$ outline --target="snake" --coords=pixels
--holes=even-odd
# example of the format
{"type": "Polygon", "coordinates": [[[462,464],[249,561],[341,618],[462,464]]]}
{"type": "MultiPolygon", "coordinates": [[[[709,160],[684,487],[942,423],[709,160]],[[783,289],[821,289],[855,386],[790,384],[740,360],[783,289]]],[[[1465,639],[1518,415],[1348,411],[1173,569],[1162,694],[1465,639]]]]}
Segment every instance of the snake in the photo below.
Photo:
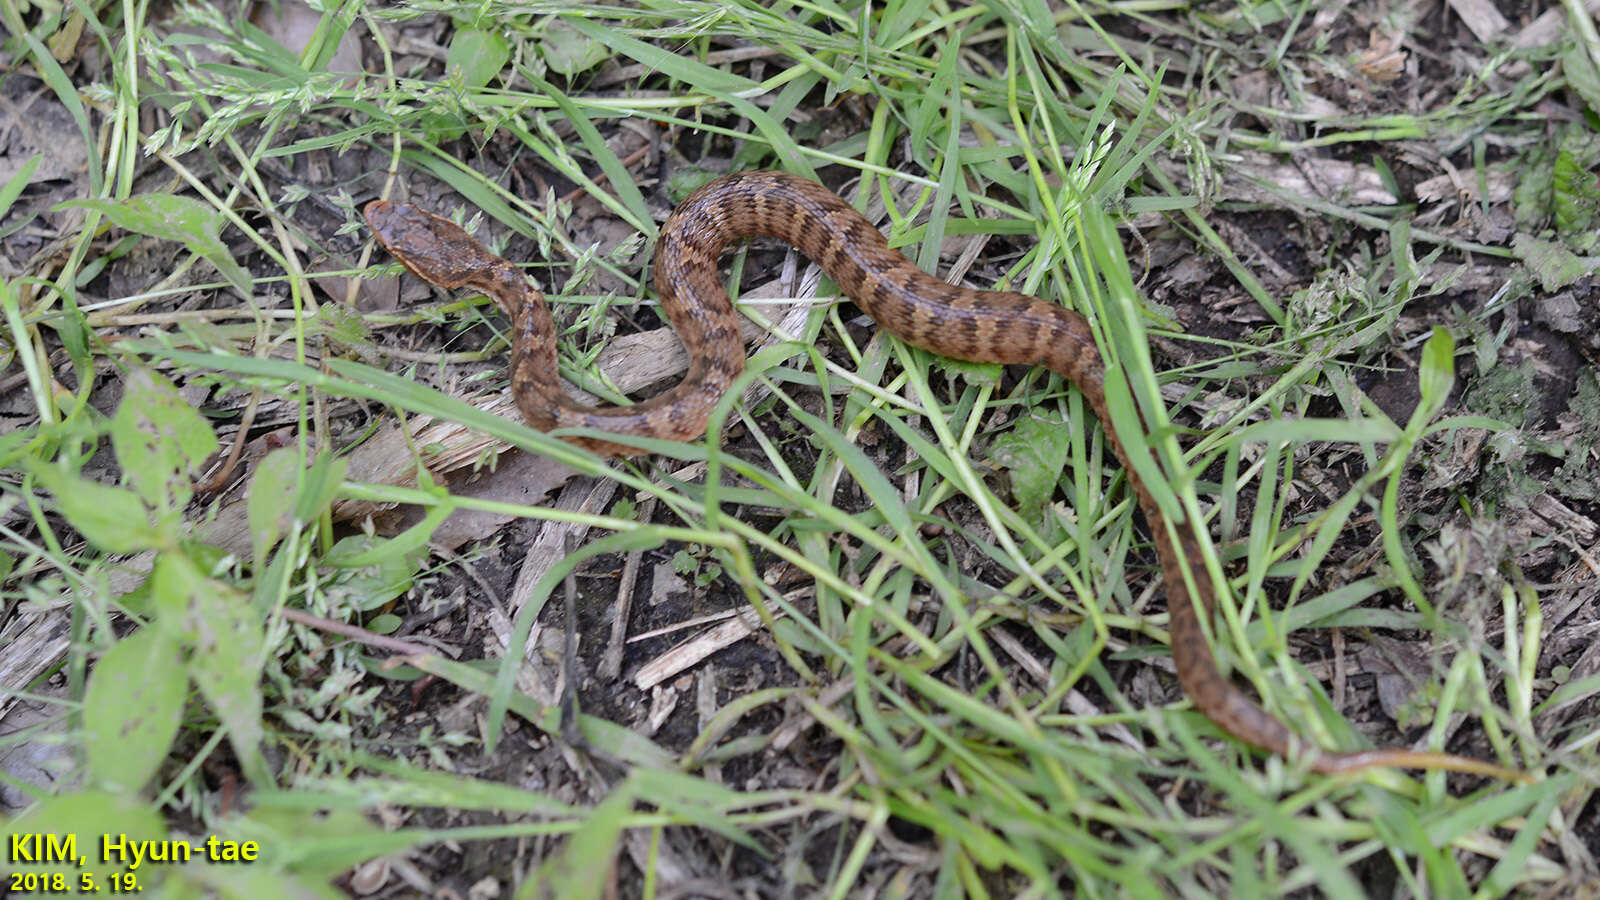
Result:
{"type": "MultiPolygon", "coordinates": [[[[1221,673],[1201,620],[1216,608],[1215,589],[1204,567],[1194,524],[1169,521],[1136,468],[1108,413],[1104,362],[1088,320],[1071,309],[1027,294],[956,286],[928,274],[890,245],[878,229],[849,203],[818,182],[782,172],[752,171],[714,178],[682,201],[660,228],[653,258],[653,283],[661,310],[688,350],[691,362],[680,384],[633,405],[592,408],[568,397],[558,376],[554,320],[544,297],[513,264],[490,251],[455,223],[410,204],[375,199],[364,208],[364,218],[380,244],[412,273],[443,290],[474,289],[491,299],[511,320],[509,380],[516,404],[531,427],[544,431],[572,429],[683,442],[700,438],[715,404],[742,371],[746,357],[736,314],[719,272],[720,257],[731,244],[747,238],[768,237],[787,242],[826,271],[840,290],[881,327],[908,344],[945,357],[968,361],[1043,367],[1073,384],[1095,414],[1133,490],[1153,538],[1167,597],[1171,654],[1181,687],[1197,710],[1229,736],[1324,774],[1336,774],[1378,767],[1438,769],[1520,780],[1521,774],[1492,763],[1449,753],[1393,747],[1352,751],[1327,750],[1301,738],[1221,673]],[[1186,575],[1185,559],[1197,565],[1192,580],[1186,575]]],[[[585,435],[563,437],[600,455],[629,456],[643,453],[638,447],[585,435]]]]}

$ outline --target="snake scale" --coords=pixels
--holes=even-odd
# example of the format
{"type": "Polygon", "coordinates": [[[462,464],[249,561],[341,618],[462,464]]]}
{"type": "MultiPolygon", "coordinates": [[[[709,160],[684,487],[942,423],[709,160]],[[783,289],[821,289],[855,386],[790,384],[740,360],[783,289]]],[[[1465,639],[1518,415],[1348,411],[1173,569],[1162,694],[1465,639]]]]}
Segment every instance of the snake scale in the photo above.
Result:
{"type": "MultiPolygon", "coordinates": [[[[1443,769],[1501,777],[1519,776],[1492,763],[1450,754],[1390,748],[1353,752],[1324,751],[1304,742],[1220,673],[1200,620],[1214,608],[1212,580],[1203,570],[1194,572],[1198,596],[1191,597],[1182,560],[1201,560],[1192,525],[1183,522],[1169,531],[1161,511],[1134,468],[1107,412],[1102,359],[1086,319],[1071,310],[1029,295],[955,287],[928,274],[890,246],[874,226],[843,199],[816,182],[777,172],[748,172],[715,179],[687,197],[661,228],[654,256],[654,284],[661,308],[689,351],[692,361],[686,377],[676,387],[636,405],[600,409],[584,407],[566,396],[557,373],[554,323],[543,297],[512,264],[487,250],[456,225],[411,205],[374,201],[365,208],[366,221],[385,248],[415,274],[442,289],[476,289],[495,301],[512,320],[511,385],[519,408],[532,426],[543,431],[578,427],[612,433],[685,441],[702,436],[710,410],[744,367],[745,355],[734,310],[719,274],[719,256],[733,241],[762,236],[783,240],[820,265],[848,297],[885,329],[910,344],[944,356],[971,361],[1039,366],[1062,375],[1080,391],[1102,424],[1148,522],[1160,562],[1168,600],[1172,654],[1181,685],[1197,709],[1229,735],[1272,753],[1304,761],[1315,772],[1338,773],[1378,766],[1443,769]]],[[[568,438],[603,455],[634,455],[637,448],[593,438],[568,438]]]]}

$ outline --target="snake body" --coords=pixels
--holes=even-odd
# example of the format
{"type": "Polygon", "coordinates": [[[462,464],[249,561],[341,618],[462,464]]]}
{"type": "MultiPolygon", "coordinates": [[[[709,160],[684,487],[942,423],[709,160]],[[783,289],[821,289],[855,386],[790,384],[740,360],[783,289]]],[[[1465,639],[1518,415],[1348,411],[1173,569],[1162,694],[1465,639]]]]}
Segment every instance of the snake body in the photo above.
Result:
{"type": "MultiPolygon", "coordinates": [[[[494,300],[513,320],[511,382],[518,405],[531,426],[543,430],[576,427],[681,441],[699,438],[714,404],[743,369],[745,357],[734,310],[719,275],[719,256],[732,242],[761,235],[786,241],[821,266],[847,296],[884,328],[910,344],[944,356],[971,361],[1041,366],[1062,375],[1082,393],[1104,428],[1149,524],[1166,585],[1173,659],[1182,686],[1198,710],[1228,734],[1274,754],[1305,760],[1312,770],[1329,774],[1382,766],[1447,769],[1503,777],[1517,774],[1483,761],[1447,754],[1393,748],[1353,752],[1325,751],[1304,742],[1221,675],[1200,619],[1214,608],[1212,581],[1204,570],[1194,570],[1195,597],[1191,595],[1182,559],[1202,559],[1191,523],[1169,524],[1135,469],[1107,411],[1102,359],[1086,319],[1071,310],[1029,295],[955,287],[928,274],[890,246],[875,227],[844,200],[816,182],[777,172],[751,172],[714,179],[687,198],[662,226],[654,257],[654,285],[662,309],[690,352],[692,364],[680,385],[637,405],[600,409],[585,407],[567,397],[558,378],[553,320],[543,297],[512,264],[487,250],[455,224],[410,205],[373,201],[364,216],[380,242],[415,274],[444,289],[476,289],[494,300]]],[[[601,454],[634,455],[638,448],[593,438],[568,438],[601,454]]]]}

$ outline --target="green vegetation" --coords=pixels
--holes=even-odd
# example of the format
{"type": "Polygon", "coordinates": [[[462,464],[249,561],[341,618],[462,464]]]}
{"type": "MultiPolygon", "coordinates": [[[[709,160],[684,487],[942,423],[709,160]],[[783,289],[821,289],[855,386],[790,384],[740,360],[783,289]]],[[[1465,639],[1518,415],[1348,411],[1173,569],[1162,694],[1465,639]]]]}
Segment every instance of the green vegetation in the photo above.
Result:
{"type": "MultiPolygon", "coordinates": [[[[10,165],[0,191],[0,376],[10,388],[0,446],[0,627],[59,622],[47,662],[0,686],[0,703],[46,710],[0,748],[63,747],[54,783],[0,770],[0,784],[38,805],[3,822],[7,835],[75,834],[89,863],[8,861],[18,871],[119,886],[130,866],[101,858],[99,836],[257,842],[256,861],[141,865],[138,885],[175,896],[340,896],[365,884],[468,887],[485,876],[521,896],[780,896],[1259,896],[1311,891],[1338,897],[1544,893],[1590,876],[1599,682],[1572,598],[1594,594],[1597,383],[1591,274],[1600,262],[1600,38],[1576,2],[1549,41],[1477,43],[1447,4],[1419,19],[1309,2],[1032,4],[659,2],[636,8],[544,3],[326,3],[302,27],[231,20],[220,7],[1,3],[7,96],[59,112],[62,140],[10,165]],[[1146,435],[1164,472],[1157,499],[1207,521],[1212,539],[1192,565],[1231,586],[1211,630],[1223,663],[1302,736],[1340,750],[1414,740],[1535,772],[1529,785],[1390,771],[1329,779],[1222,738],[1175,687],[1150,542],[1098,422],[1054,375],[941,361],[861,326],[850,306],[753,299],[742,307],[772,335],[712,418],[712,441],[648,444],[655,456],[613,464],[483,407],[504,385],[505,319],[480,297],[383,308],[369,279],[401,272],[370,249],[358,205],[383,193],[430,198],[529,268],[555,304],[564,369],[608,401],[634,388],[593,363],[617,330],[652,316],[644,253],[666,208],[715,171],[777,167],[839,187],[925,269],[1059,300],[1090,317],[1119,382],[1118,420],[1165,408],[1146,435]],[[633,673],[692,631],[631,646],[619,683],[597,674],[617,592],[647,593],[617,573],[655,564],[693,599],[650,627],[754,607],[762,627],[725,656],[647,691],[633,673]],[[500,466],[508,449],[552,458],[621,491],[605,502],[473,494],[443,472],[500,466]],[[440,524],[462,510],[522,520],[464,555],[437,549],[440,524]],[[583,619],[576,720],[553,689],[564,642],[550,598],[583,619]],[[523,559],[524,544],[582,538],[543,566],[523,559]],[[400,420],[459,424],[474,442],[395,427],[400,420]],[[406,619],[437,612],[455,632],[399,633],[406,619]],[[421,511],[403,524],[366,518],[395,503],[421,511]],[[366,449],[386,438],[392,471],[376,474],[366,449]],[[68,144],[85,168],[56,171],[68,144]]],[[[746,290],[774,281],[770,250],[732,254],[746,290]]]]}

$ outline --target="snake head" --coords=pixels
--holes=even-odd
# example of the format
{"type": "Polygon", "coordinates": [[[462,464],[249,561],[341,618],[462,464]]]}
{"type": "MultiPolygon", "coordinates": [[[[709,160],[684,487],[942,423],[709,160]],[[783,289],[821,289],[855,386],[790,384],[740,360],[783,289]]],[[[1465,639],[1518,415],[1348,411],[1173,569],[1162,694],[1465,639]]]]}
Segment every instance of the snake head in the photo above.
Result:
{"type": "Polygon", "coordinates": [[[489,281],[503,280],[503,270],[515,271],[505,260],[491,253],[459,226],[448,220],[409,204],[380,201],[370,202],[364,209],[364,217],[380,243],[399,261],[415,274],[429,282],[446,289],[485,285],[489,281]]]}

